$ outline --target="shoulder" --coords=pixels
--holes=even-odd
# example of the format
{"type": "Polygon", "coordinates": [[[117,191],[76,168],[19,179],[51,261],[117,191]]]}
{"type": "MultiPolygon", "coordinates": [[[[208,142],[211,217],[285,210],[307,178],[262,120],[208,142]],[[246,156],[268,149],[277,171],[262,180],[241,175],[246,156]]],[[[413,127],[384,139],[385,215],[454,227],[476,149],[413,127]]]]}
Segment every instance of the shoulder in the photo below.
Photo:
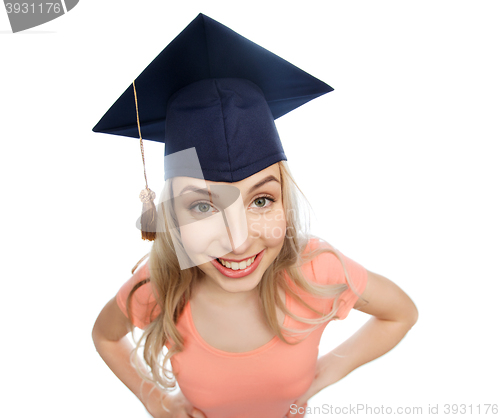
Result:
{"type": "Polygon", "coordinates": [[[147,279],[150,277],[149,264],[149,259],[146,259],[145,261],[132,271],[133,277],[137,277],[138,281],[147,279]]]}
{"type": "Polygon", "coordinates": [[[310,239],[303,253],[304,264],[302,265],[302,269],[307,279],[319,284],[331,285],[334,284],[345,284],[351,287],[355,285],[358,290],[366,284],[366,279],[367,271],[362,265],[347,256],[327,242],[319,238],[315,237],[310,239]]]}
{"type": "Polygon", "coordinates": [[[338,278],[343,269],[342,264],[339,257],[342,257],[339,251],[327,242],[319,238],[315,237],[309,240],[301,256],[302,260],[302,264],[301,267],[305,277],[310,281],[320,284],[333,284],[332,279],[338,278]]]}
{"type": "Polygon", "coordinates": [[[119,307],[126,316],[128,316],[127,306],[130,296],[130,304],[132,315],[132,322],[140,328],[144,329],[147,324],[151,321],[151,311],[155,317],[159,312],[156,299],[149,280],[150,276],[148,260],[134,271],[132,276],[121,286],[116,296],[116,301],[119,307]]]}
{"type": "Polygon", "coordinates": [[[127,296],[135,287],[139,290],[144,287],[141,292],[149,291],[149,284],[148,279],[150,278],[149,265],[148,260],[147,260],[133,271],[132,276],[124,283],[119,291],[119,296],[127,296]]]}
{"type": "Polygon", "coordinates": [[[368,272],[362,265],[348,257],[325,241],[317,238],[313,238],[309,242],[304,252],[304,260],[310,260],[304,263],[302,267],[303,274],[307,280],[319,285],[344,285],[345,290],[340,294],[337,303],[338,308],[336,316],[340,319],[346,318],[348,314],[355,304],[359,297],[364,291],[366,287],[368,278],[368,272]]]}

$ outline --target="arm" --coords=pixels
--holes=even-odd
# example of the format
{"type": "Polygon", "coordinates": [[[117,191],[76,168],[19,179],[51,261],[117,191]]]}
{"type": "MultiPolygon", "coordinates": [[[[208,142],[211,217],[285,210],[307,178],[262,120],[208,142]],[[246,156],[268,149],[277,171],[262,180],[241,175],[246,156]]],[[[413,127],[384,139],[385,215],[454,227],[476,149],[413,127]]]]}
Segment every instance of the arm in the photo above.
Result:
{"type": "Polygon", "coordinates": [[[340,375],[336,381],[348,374],[353,370],[366,363],[381,356],[396,346],[417,321],[418,315],[417,308],[408,296],[395,284],[383,276],[368,271],[368,278],[366,287],[362,297],[367,303],[359,299],[353,307],[358,310],[369,314],[373,317],[351,337],[331,352],[329,356],[343,356],[343,362],[336,361],[336,366],[341,368],[337,371],[340,375]]]}
{"type": "MultiPolygon", "coordinates": [[[[158,418],[183,417],[204,418],[204,414],[191,405],[179,391],[176,395],[169,395],[163,394],[163,403],[171,412],[169,413],[163,409],[161,403],[162,393],[153,384],[143,380],[130,363],[130,354],[133,347],[126,335],[128,334],[127,325],[128,319],[122,312],[113,297],[102,310],[96,321],[92,332],[92,336],[96,349],[105,362],[113,372],[139,399],[153,417],[158,418]]],[[[145,365],[141,360],[140,365],[143,371],[147,374],[145,365]]]]}
{"type": "Polygon", "coordinates": [[[367,303],[359,298],[353,308],[366,313],[372,315],[368,322],[342,344],[330,352],[318,359],[315,379],[307,392],[297,401],[297,405],[302,405],[311,397],[324,388],[338,381],[355,369],[362,365],[383,355],[397,345],[416,322],[418,317],[418,312],[416,307],[409,297],[395,284],[383,276],[368,271],[367,285],[361,296],[367,303]]]}
{"type": "MultiPolygon", "coordinates": [[[[128,320],[117,305],[115,298],[108,302],[99,315],[92,330],[92,337],[97,351],[105,362],[113,372],[139,399],[146,407],[146,399],[149,392],[154,386],[148,382],[144,382],[130,363],[130,353],[133,348],[132,345],[126,336],[128,334],[127,325],[128,320]]],[[[159,394],[156,388],[155,389],[157,397],[159,394]]],[[[143,370],[146,370],[143,364],[143,370]]],[[[150,396],[153,397],[154,393],[150,396]]]]}

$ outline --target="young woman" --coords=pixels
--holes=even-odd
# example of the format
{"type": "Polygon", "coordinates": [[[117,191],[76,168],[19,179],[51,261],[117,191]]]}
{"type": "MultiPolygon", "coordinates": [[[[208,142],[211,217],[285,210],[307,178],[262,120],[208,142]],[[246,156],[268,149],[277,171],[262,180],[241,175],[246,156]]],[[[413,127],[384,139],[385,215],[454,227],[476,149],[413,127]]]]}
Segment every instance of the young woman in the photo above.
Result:
{"type": "MultiPolygon", "coordinates": [[[[185,45],[203,48],[220,35],[217,49],[209,49],[210,74],[175,87],[167,95],[163,136],[166,146],[166,183],[160,200],[155,229],[156,235],[149,257],[104,308],[96,321],[93,337],[97,350],[111,369],[144,404],[154,418],[187,417],[263,417],[276,418],[304,416],[304,407],[308,399],[361,365],[378,357],[393,348],[416,322],[417,310],[407,295],[396,285],[384,277],[367,270],[326,243],[306,234],[298,208],[298,189],[291,176],[272,119],[319,95],[317,80],[312,80],[311,94],[301,93],[304,98],[298,105],[296,87],[303,75],[295,72],[288,97],[270,100],[275,83],[269,83],[237,72],[252,65],[238,63],[235,78],[227,78],[227,60],[215,72],[212,57],[229,55],[232,48],[255,61],[255,45],[201,14],[176,40],[167,47],[168,61],[160,54],[154,62],[163,69],[179,61],[186,53],[185,45]],[[318,343],[325,326],[331,319],[344,319],[352,307],[373,316],[355,335],[318,360],[318,343]],[[145,332],[134,348],[125,337],[135,325],[145,332]],[[167,391],[177,383],[181,389],[176,395],[167,391]],[[144,347],[144,363],[137,354],[140,345],[144,347]],[[204,33],[202,41],[189,37],[204,33]],[[167,368],[167,359],[171,362],[172,374],[167,368]]],[[[138,91],[147,91],[147,83],[139,84],[141,76],[151,81],[155,68],[149,67],[137,80],[138,91]]],[[[148,117],[149,139],[155,139],[154,117],[148,117]]],[[[102,119],[96,130],[113,133],[102,119]]],[[[286,66],[276,71],[280,80],[290,67],[286,66]]],[[[267,76],[270,67],[259,62],[252,70],[263,67],[267,76]]],[[[118,131],[123,135],[130,123],[124,121],[118,131]]]]}

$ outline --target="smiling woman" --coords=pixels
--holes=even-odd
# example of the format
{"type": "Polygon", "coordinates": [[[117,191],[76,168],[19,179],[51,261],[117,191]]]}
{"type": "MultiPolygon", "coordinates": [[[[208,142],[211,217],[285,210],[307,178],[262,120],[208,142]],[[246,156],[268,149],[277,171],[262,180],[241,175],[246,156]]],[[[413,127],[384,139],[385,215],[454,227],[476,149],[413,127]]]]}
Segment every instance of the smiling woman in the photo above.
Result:
{"type": "MultiPolygon", "coordinates": [[[[416,306],[394,283],[379,275],[370,272],[322,240],[308,234],[298,209],[300,192],[289,171],[273,120],[332,88],[201,14],[170,44],[136,80],[147,106],[144,138],[165,141],[165,184],[153,223],[141,224],[143,230],[155,224],[154,241],[147,261],[138,268],[99,315],[92,333],[97,349],[114,373],[132,390],[155,418],[184,417],[263,417],[276,418],[304,416],[304,407],[311,396],[394,347],[417,320],[416,306]],[[330,353],[318,359],[318,347],[323,330],[332,319],[345,319],[353,307],[373,316],[360,331],[330,353]],[[145,331],[133,348],[125,337],[135,326],[145,331]],[[197,68],[192,68],[197,56],[212,57],[197,68]],[[178,79],[182,69],[194,76],[192,80],[178,79]],[[178,383],[181,391],[174,395],[169,392],[178,383]],[[142,361],[138,348],[143,347],[142,361]]],[[[136,115],[126,110],[133,99],[129,88],[101,120],[94,130],[136,137],[130,126],[136,115]]]]}
{"type": "MultiPolygon", "coordinates": [[[[237,416],[243,408],[251,416],[282,416],[311,385],[314,376],[319,338],[328,321],[348,312],[365,285],[367,271],[326,244],[308,237],[298,220],[297,192],[285,162],[279,162],[243,180],[229,184],[178,176],[166,182],[159,212],[159,223],[180,226],[157,236],[148,261],[120,290],[116,299],[119,308],[133,323],[146,331],[134,350],[135,355],[144,341],[144,356],[153,360],[149,364],[154,380],[165,389],[173,387],[175,380],[162,370],[169,358],[172,362],[173,371],[185,397],[208,416],[237,416]],[[171,248],[184,250],[187,257],[199,263],[196,267],[182,270],[173,261],[171,248]],[[243,213],[223,209],[221,190],[234,197],[235,188],[243,203],[238,207],[243,213]],[[268,371],[258,385],[248,386],[248,376],[254,373],[255,360],[265,365],[268,371]],[[246,236],[241,246],[234,246],[232,235],[246,236]],[[224,212],[226,224],[214,222],[217,215],[224,212]],[[238,373],[224,363],[229,357],[238,373]],[[173,307],[170,315],[160,314],[167,307],[173,307]],[[161,358],[164,344],[168,347],[167,355],[161,358]],[[247,221],[243,224],[233,219],[242,217],[247,221]],[[350,290],[347,285],[351,278],[355,282],[350,290]],[[277,392],[266,402],[266,398],[271,392],[277,392]],[[287,240],[287,230],[293,231],[287,240]],[[158,306],[161,299],[165,308],[158,306]]],[[[134,355],[136,368],[140,370],[139,356],[134,355]]]]}

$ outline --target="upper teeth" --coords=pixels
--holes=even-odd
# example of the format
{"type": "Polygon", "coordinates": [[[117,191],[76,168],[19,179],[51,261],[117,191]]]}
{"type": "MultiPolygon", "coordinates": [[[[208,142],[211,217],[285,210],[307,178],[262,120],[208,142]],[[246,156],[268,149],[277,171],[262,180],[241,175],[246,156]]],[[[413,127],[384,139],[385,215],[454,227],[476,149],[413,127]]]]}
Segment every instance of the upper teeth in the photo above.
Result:
{"type": "Polygon", "coordinates": [[[233,270],[245,269],[253,263],[256,257],[256,256],[253,257],[248,259],[241,262],[236,262],[226,261],[220,258],[218,259],[225,267],[230,268],[233,270]]]}

